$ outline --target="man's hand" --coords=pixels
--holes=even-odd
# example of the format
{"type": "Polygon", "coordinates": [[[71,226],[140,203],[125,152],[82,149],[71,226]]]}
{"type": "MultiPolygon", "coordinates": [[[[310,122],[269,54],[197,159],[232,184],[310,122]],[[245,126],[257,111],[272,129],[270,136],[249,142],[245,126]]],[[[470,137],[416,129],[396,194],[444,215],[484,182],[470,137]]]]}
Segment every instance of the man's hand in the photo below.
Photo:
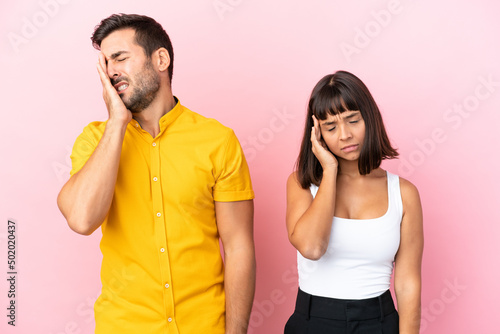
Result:
{"type": "Polygon", "coordinates": [[[111,83],[110,79],[107,74],[107,66],[105,56],[100,52],[97,67],[97,68],[103,88],[103,98],[107,107],[109,115],[109,120],[114,122],[115,121],[121,124],[127,124],[132,118],[132,114],[126,107],[118,93],[111,83]]]}
{"type": "Polygon", "coordinates": [[[112,85],[106,71],[107,67],[104,55],[100,53],[97,67],[103,87],[103,95],[109,114],[109,118],[104,132],[96,148],[86,163],[78,172],[73,175],[63,187],[58,197],[58,206],[65,217],[71,229],[80,234],[89,235],[102,224],[110,208],[114,193],[123,142],[127,126],[132,118],[132,114],[126,107],[115,89],[112,85]]]}

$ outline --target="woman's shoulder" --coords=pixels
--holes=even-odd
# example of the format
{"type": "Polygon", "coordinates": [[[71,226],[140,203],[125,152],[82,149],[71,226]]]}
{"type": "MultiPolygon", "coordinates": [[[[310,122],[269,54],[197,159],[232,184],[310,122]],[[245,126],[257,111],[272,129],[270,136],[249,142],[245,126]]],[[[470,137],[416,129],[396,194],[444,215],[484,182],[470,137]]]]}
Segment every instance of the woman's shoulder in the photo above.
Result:
{"type": "Polygon", "coordinates": [[[287,183],[289,182],[293,182],[292,181],[298,182],[298,172],[296,171],[294,171],[288,176],[287,183]]]}
{"type": "Polygon", "coordinates": [[[405,212],[409,208],[416,206],[421,207],[419,191],[416,186],[411,182],[403,177],[399,177],[400,185],[401,196],[403,204],[403,208],[405,212]]]}
{"type": "Polygon", "coordinates": [[[415,193],[419,194],[418,193],[417,187],[411,182],[408,180],[402,177],[397,174],[395,174],[381,168],[379,168],[375,171],[378,172],[375,176],[377,177],[381,177],[383,175],[388,175],[388,177],[399,178],[399,181],[401,192],[410,193],[410,194],[415,193]]]}
{"type": "Polygon", "coordinates": [[[287,180],[287,191],[290,195],[290,193],[301,194],[311,194],[310,189],[304,189],[301,185],[299,178],[298,172],[294,170],[289,176],[287,180]]]}
{"type": "Polygon", "coordinates": [[[404,193],[410,196],[418,195],[418,190],[416,186],[413,183],[406,179],[400,176],[399,177],[400,186],[402,194],[404,193]]]}
{"type": "Polygon", "coordinates": [[[287,189],[293,189],[298,188],[303,189],[300,183],[299,176],[297,171],[293,171],[289,176],[287,180],[287,189]]]}

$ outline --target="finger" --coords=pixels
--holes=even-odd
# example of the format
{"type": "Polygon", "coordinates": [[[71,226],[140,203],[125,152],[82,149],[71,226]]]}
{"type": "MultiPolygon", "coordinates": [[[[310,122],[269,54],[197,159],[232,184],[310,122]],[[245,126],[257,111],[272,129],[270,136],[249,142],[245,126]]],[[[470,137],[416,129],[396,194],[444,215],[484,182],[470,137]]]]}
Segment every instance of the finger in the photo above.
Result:
{"type": "Polygon", "coordinates": [[[316,130],[314,126],[311,129],[311,137],[310,139],[313,145],[313,146],[317,143],[317,139],[316,130]]]}
{"type": "Polygon", "coordinates": [[[316,127],[312,127],[311,132],[311,139],[313,150],[314,151],[318,152],[323,150],[329,151],[329,149],[325,142],[322,138],[321,134],[320,129],[316,127]]]}
{"type": "Polygon", "coordinates": [[[103,53],[101,51],[98,56],[98,61],[104,73],[106,73],[107,67],[107,65],[105,57],[103,53]]]}
{"type": "Polygon", "coordinates": [[[106,72],[107,67],[104,55],[100,52],[97,65],[97,69],[103,86],[108,89],[112,87],[110,80],[106,72]]]}
{"type": "Polygon", "coordinates": [[[312,132],[314,133],[315,139],[316,140],[318,139],[317,134],[317,126],[318,122],[315,116],[313,115],[312,117],[313,121],[313,125],[312,132]]]}
{"type": "Polygon", "coordinates": [[[316,138],[319,142],[321,139],[321,132],[318,119],[313,115],[313,120],[316,136],[316,138]]]}
{"type": "Polygon", "coordinates": [[[312,116],[313,122],[313,126],[316,127],[317,127],[318,123],[319,123],[317,119],[313,114],[312,116]]]}
{"type": "Polygon", "coordinates": [[[315,154],[319,152],[324,148],[323,143],[322,143],[319,141],[318,141],[316,133],[317,132],[315,128],[313,127],[312,126],[311,132],[311,136],[312,150],[315,154]]]}
{"type": "Polygon", "coordinates": [[[105,85],[106,80],[105,76],[106,76],[101,64],[101,60],[99,58],[96,66],[101,82],[104,87],[105,85]]]}

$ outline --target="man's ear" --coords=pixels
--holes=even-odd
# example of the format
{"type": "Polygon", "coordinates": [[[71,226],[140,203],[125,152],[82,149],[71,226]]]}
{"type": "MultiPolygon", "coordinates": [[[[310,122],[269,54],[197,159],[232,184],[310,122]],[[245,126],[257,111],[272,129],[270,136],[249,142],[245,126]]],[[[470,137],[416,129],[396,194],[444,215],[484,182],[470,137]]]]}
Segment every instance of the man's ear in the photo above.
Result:
{"type": "Polygon", "coordinates": [[[156,52],[158,56],[157,61],[158,70],[162,72],[168,70],[168,69],[170,65],[170,57],[168,52],[165,48],[161,47],[163,48],[159,48],[156,52]]]}

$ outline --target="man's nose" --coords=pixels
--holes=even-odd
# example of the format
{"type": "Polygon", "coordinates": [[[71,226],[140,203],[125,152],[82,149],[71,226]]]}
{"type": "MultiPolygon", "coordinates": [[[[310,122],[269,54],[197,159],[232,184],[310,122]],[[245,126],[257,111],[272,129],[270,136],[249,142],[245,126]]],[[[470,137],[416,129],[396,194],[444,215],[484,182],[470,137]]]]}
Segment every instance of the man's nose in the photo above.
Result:
{"type": "Polygon", "coordinates": [[[120,73],[117,67],[110,63],[108,63],[107,69],[107,73],[110,79],[112,80],[120,76],[120,73]]]}

